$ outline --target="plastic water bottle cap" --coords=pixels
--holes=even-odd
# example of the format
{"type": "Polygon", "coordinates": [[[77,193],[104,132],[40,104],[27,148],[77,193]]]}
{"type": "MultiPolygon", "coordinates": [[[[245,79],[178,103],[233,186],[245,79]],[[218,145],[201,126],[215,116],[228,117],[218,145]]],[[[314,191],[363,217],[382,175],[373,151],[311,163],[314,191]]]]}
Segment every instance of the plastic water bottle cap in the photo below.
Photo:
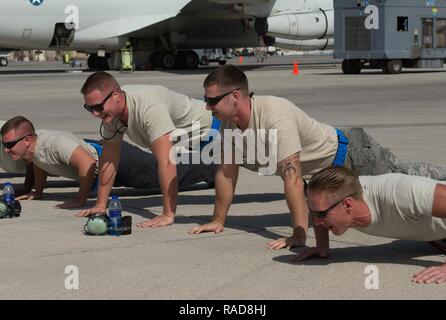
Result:
{"type": "Polygon", "coordinates": [[[119,200],[119,197],[116,195],[112,195],[112,200],[119,200]]]}

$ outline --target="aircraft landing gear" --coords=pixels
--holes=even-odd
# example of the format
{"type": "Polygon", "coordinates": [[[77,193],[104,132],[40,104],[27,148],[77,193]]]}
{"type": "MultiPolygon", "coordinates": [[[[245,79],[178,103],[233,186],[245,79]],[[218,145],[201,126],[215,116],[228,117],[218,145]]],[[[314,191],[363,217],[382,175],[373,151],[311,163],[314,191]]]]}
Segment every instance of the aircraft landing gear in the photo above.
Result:
{"type": "Polygon", "coordinates": [[[161,64],[163,68],[168,70],[175,69],[177,65],[177,56],[175,55],[171,52],[167,52],[163,54],[162,53],[161,64]]]}
{"type": "Polygon", "coordinates": [[[162,52],[158,51],[153,53],[150,59],[152,68],[160,68],[168,70],[177,69],[193,69],[197,68],[200,62],[198,56],[196,52],[192,50],[186,50],[184,51],[179,51],[175,53],[170,51],[166,52],[162,52]]]}
{"type": "Polygon", "coordinates": [[[200,60],[198,55],[195,51],[191,50],[186,50],[188,51],[180,51],[177,56],[178,56],[179,68],[184,69],[196,69],[200,63],[200,60]]]}

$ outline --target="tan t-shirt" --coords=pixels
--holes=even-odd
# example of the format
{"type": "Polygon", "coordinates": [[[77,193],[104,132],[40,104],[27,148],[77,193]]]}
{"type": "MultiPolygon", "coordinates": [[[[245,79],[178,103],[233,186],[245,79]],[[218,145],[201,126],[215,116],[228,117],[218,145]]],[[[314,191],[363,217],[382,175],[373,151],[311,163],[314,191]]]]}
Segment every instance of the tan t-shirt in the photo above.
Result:
{"type": "MultiPolygon", "coordinates": [[[[255,136],[255,159],[249,156],[248,139],[244,139],[243,166],[251,170],[256,171],[266,167],[265,163],[270,155],[277,151],[277,163],[296,153],[300,153],[300,158],[303,178],[308,179],[314,174],[332,164],[337,151],[338,144],[336,130],[332,127],[316,121],[291,102],[282,98],[271,96],[256,96],[251,99],[251,115],[248,129],[242,133],[246,134],[251,130],[255,136]],[[277,145],[268,141],[272,136],[271,128],[277,130],[277,145]],[[266,134],[261,133],[260,129],[266,129],[266,134]],[[266,148],[261,146],[262,142],[266,148]],[[263,151],[267,149],[270,153],[263,151]]],[[[223,122],[222,129],[238,129],[235,123],[223,122]]],[[[229,146],[227,136],[223,131],[223,150],[225,155],[225,144],[229,146]]],[[[240,152],[241,148],[237,148],[233,142],[233,152],[240,152]]],[[[277,165],[270,174],[277,174],[277,165]]]]}
{"type": "MultiPolygon", "coordinates": [[[[2,142],[3,141],[1,135],[0,138],[0,168],[9,173],[24,174],[26,173],[26,163],[22,160],[15,161],[11,159],[10,155],[7,154],[4,150],[2,142]]],[[[6,122],[7,121],[0,120],[0,129],[6,122]]]]}
{"type": "Polygon", "coordinates": [[[398,174],[387,174],[378,176],[360,176],[360,182],[364,191],[364,199],[370,210],[372,218],[371,224],[365,228],[356,228],[357,230],[371,235],[406,240],[432,241],[446,238],[446,219],[441,219],[436,217],[432,217],[433,197],[435,188],[438,182],[428,178],[398,174]]]}
{"type": "MultiPolygon", "coordinates": [[[[212,122],[212,113],[206,109],[206,104],[202,101],[190,98],[185,95],[177,93],[161,86],[137,85],[121,87],[126,94],[128,113],[128,123],[125,132],[131,141],[143,148],[149,148],[154,141],[166,134],[170,133],[175,140],[173,141],[174,145],[182,134],[181,131],[186,134],[181,138],[181,145],[190,145],[191,141],[194,146],[199,146],[201,138],[205,138],[209,132],[212,122]],[[200,121],[200,129],[194,135],[192,131],[192,126],[195,121],[200,121]]],[[[125,127],[123,123],[116,118],[110,125],[104,124],[104,136],[109,137],[113,136],[118,128],[125,127]]],[[[123,133],[118,133],[114,139],[123,139],[123,133]]]]}
{"type": "Polygon", "coordinates": [[[48,130],[39,130],[36,132],[37,136],[36,147],[33,162],[36,166],[52,175],[61,176],[75,180],[79,180],[78,172],[76,168],[70,167],[70,160],[74,151],[80,146],[87,150],[94,159],[98,162],[98,155],[96,149],[81,139],[68,132],[64,132],[48,130]]]}

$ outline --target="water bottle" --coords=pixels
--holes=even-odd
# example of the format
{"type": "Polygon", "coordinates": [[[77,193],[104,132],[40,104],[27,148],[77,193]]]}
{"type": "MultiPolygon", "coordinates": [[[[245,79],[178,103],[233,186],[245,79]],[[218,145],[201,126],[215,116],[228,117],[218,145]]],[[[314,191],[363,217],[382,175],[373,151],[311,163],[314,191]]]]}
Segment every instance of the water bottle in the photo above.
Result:
{"type": "MultiPolygon", "coordinates": [[[[14,207],[15,197],[14,190],[12,186],[11,182],[7,182],[4,184],[3,193],[3,199],[6,203],[12,207],[14,207]]],[[[10,212],[7,216],[9,218],[13,218],[15,212],[11,211],[10,212]]]]}
{"type": "Polygon", "coordinates": [[[114,236],[120,236],[121,232],[121,228],[122,208],[118,196],[113,195],[111,201],[110,201],[108,210],[109,218],[108,234],[114,236]]]}

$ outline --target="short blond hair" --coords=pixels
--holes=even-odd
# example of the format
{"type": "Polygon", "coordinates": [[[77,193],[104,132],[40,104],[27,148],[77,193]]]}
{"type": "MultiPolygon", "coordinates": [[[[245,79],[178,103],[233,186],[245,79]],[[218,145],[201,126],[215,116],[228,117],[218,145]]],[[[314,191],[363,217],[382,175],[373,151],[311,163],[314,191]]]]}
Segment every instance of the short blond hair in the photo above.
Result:
{"type": "Polygon", "coordinates": [[[32,122],[26,118],[22,116],[17,116],[10,119],[1,127],[0,134],[1,135],[3,136],[12,130],[16,131],[20,128],[24,128],[25,130],[27,129],[28,134],[32,134],[33,135],[35,134],[35,130],[34,126],[32,122]]]}
{"type": "Polygon", "coordinates": [[[81,89],[81,94],[86,95],[96,90],[103,92],[109,89],[120,89],[120,86],[114,77],[110,74],[106,72],[96,72],[89,76],[85,82],[81,89]]]}
{"type": "Polygon", "coordinates": [[[240,88],[242,94],[248,97],[249,93],[249,87],[248,80],[245,73],[239,68],[233,65],[228,64],[228,65],[221,66],[213,70],[206,78],[203,85],[205,89],[211,86],[216,85],[221,88],[228,90],[238,88],[240,88]]]}
{"type": "Polygon", "coordinates": [[[359,179],[358,175],[351,170],[344,167],[329,167],[312,176],[308,185],[308,193],[327,192],[336,195],[338,199],[347,195],[351,194],[354,199],[358,200],[362,199],[362,195],[363,191],[359,179]]]}

